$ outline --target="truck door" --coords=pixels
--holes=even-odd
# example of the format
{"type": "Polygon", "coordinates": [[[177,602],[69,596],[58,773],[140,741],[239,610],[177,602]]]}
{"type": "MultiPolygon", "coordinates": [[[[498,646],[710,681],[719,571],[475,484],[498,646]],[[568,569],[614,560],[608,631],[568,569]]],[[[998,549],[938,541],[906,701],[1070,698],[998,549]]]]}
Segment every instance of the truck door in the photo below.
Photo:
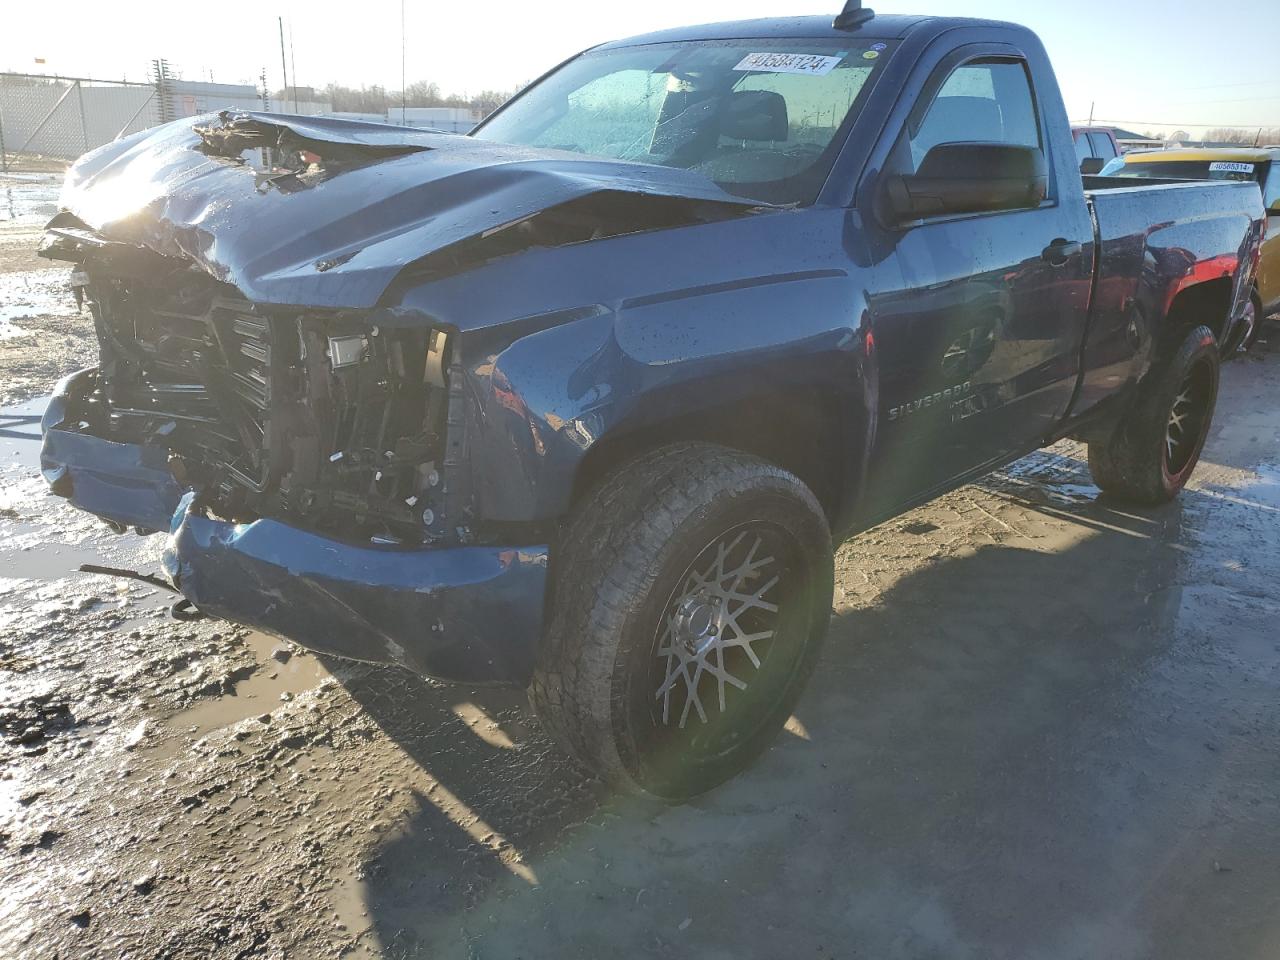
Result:
{"type": "MultiPolygon", "coordinates": [[[[1078,188],[1061,203],[1056,175],[1077,177],[1076,170],[1055,170],[1046,135],[1045,113],[1038,101],[1026,61],[1018,56],[966,56],[963,47],[938,67],[883,164],[884,175],[915,173],[928,150],[941,143],[992,142],[1039,147],[1049,163],[1048,197],[1036,208],[931,217],[886,228],[901,275],[901,288],[874,293],[869,303],[880,362],[880,408],[870,505],[901,502],[954,483],[985,465],[1031,448],[1050,433],[1067,409],[1075,382],[1078,352],[1087,318],[1092,257],[1093,227],[1078,188]]],[[[1066,131],[1065,117],[1052,117],[1066,131]]]]}

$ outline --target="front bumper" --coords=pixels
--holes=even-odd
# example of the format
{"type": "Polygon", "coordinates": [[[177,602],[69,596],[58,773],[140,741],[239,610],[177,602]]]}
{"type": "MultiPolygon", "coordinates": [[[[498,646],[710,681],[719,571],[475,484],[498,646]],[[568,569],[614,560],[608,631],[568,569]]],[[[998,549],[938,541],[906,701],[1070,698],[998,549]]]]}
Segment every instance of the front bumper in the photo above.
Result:
{"type": "Polygon", "coordinates": [[[136,526],[146,531],[166,530],[183,491],[168,467],[168,450],[161,446],[116,443],[70,428],[80,422],[80,409],[96,383],[97,370],[87,369],[68,376],[57,384],[42,419],[41,471],[54,493],[69,499],[73,505],[117,524],[136,526]]]}
{"type": "Polygon", "coordinates": [[[316,651],[354,659],[399,664],[424,675],[453,682],[526,684],[531,674],[542,624],[548,553],[547,546],[423,548],[411,549],[350,544],[266,518],[242,525],[211,519],[191,509],[193,494],[183,491],[167,467],[167,450],[161,446],[117,443],[77,431],[78,407],[97,375],[91,369],[66,378],[57,386],[43,421],[42,471],[54,491],[80,507],[115,523],[172,531],[164,556],[165,569],[181,591],[201,612],[278,634],[316,651]]]}

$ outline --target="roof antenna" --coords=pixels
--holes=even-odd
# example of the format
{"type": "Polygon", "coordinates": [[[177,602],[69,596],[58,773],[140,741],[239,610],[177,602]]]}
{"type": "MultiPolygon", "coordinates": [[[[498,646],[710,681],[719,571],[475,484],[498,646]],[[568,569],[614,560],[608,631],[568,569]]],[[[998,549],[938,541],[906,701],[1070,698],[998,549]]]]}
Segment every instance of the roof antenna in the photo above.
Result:
{"type": "Polygon", "coordinates": [[[875,15],[872,9],[862,7],[861,0],[847,0],[840,14],[835,17],[832,24],[833,28],[839,30],[852,30],[871,20],[875,15]]]}

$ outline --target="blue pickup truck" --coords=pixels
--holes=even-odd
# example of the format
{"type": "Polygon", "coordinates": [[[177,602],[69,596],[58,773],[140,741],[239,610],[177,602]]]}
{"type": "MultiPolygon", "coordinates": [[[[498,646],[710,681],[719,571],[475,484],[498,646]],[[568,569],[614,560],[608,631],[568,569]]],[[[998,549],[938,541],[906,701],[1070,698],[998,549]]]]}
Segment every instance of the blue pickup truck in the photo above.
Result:
{"type": "Polygon", "coordinates": [[[1177,495],[1195,466],[1214,410],[1221,356],[1238,342],[1265,220],[1256,184],[1082,182],[1064,104],[1041,42],[1024,27],[980,20],[873,15],[852,2],[839,16],[772,19],[685,28],[601,45],[561,63],[465,136],[316,118],[230,112],[179,121],[111,143],[75,163],[41,252],[74,263],[73,288],[92,310],[102,359],[59,384],[44,417],[42,470],[53,491],[117,527],[166,532],[165,572],[198,611],[267,630],[328,654],[394,663],[444,681],[524,685],[543,724],[593,772],[619,785],[678,800],[715,786],[748,764],[786,722],[818,657],[832,605],[834,543],[1066,435],[1087,440],[1090,470],[1107,495],[1156,505],[1177,495]]]}

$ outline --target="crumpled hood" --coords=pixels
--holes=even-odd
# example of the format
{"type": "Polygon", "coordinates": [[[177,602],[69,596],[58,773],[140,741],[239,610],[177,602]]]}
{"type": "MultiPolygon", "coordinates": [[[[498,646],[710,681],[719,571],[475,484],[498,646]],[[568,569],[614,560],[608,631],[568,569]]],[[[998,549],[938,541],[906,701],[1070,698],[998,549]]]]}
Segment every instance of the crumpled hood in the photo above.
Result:
{"type": "Polygon", "coordinates": [[[164,255],[187,258],[257,302],[344,308],[372,307],[404,266],[461,241],[474,239],[558,205],[599,193],[681,198],[748,211],[761,205],[729,194],[698,173],[661,166],[595,159],[572,153],[501,145],[452,134],[367,123],[239,112],[184,119],[111,143],[82,157],[69,171],[61,199],[62,208],[109,239],[141,245],[164,255]],[[210,149],[210,130],[220,133],[219,124],[256,130],[266,141],[244,145],[332,145],[343,152],[345,162],[333,174],[314,178],[265,176],[237,157],[238,143],[210,149]]]}

